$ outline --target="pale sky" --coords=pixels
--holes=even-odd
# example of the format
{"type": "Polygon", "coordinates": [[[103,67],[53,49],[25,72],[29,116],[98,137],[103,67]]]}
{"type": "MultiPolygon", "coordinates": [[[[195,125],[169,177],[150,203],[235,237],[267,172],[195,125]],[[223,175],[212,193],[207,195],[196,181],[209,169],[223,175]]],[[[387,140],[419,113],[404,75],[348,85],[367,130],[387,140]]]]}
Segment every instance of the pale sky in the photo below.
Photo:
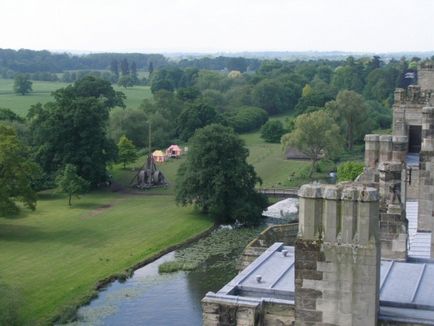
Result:
{"type": "Polygon", "coordinates": [[[0,0],[0,48],[21,48],[97,52],[107,51],[122,52],[228,52],[251,51],[331,51],[335,50],[361,52],[434,51],[434,0],[200,0],[0,0]]]}

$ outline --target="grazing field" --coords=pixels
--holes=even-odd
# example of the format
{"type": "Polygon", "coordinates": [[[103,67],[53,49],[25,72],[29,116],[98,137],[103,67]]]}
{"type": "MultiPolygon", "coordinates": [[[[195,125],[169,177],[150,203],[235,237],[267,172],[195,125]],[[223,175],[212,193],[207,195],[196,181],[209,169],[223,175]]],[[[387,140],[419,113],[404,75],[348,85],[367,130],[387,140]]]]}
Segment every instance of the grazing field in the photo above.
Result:
{"type": "Polygon", "coordinates": [[[114,274],[119,273],[141,261],[152,256],[169,247],[182,242],[212,227],[212,222],[192,209],[177,207],[172,196],[162,195],[156,196],[120,194],[109,192],[100,192],[85,195],[82,199],[73,201],[73,208],[68,208],[66,198],[50,194],[43,194],[35,212],[24,211],[18,218],[0,218],[0,280],[19,293],[24,302],[21,313],[27,324],[46,324],[51,317],[78,303],[91,293],[97,282],[114,274]]]}
{"type": "Polygon", "coordinates": [[[248,162],[253,165],[259,177],[262,179],[263,183],[261,187],[267,188],[272,187],[276,187],[276,188],[288,186],[290,187],[299,185],[306,182],[306,180],[289,180],[290,176],[294,175],[302,169],[310,165],[310,161],[300,160],[286,160],[283,155],[281,144],[273,144],[267,143],[261,138],[259,132],[252,133],[241,135],[250,151],[248,162]]]}
{"type": "MultiPolygon", "coordinates": [[[[39,102],[44,103],[53,100],[51,93],[60,88],[67,86],[67,83],[55,82],[33,81],[33,90],[30,94],[23,96],[17,95],[12,91],[14,81],[11,79],[0,79],[0,108],[9,108],[21,116],[25,116],[31,106],[39,102]]],[[[143,100],[143,99],[151,97],[150,87],[146,86],[137,86],[126,88],[114,86],[115,90],[124,92],[127,98],[126,103],[127,108],[137,108],[143,100]]]]}

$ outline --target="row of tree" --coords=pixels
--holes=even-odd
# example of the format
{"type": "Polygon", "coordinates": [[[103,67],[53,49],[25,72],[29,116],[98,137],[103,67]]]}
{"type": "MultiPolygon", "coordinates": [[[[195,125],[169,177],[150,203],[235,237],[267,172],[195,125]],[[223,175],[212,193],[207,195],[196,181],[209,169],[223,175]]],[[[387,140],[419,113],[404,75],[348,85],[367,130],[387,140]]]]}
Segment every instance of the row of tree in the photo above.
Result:
{"type": "MultiPolygon", "coordinates": [[[[350,58],[345,62],[318,61],[294,63],[290,62],[264,61],[256,73],[245,73],[235,72],[225,73],[191,68],[181,69],[173,66],[155,70],[151,76],[150,81],[153,99],[144,101],[139,108],[115,112],[110,118],[110,132],[115,141],[125,134],[138,148],[147,143],[147,126],[150,122],[154,127],[154,139],[157,146],[163,147],[178,139],[186,142],[196,129],[212,123],[219,123],[232,127],[238,132],[246,132],[257,129],[267,122],[268,116],[285,113],[299,114],[316,111],[335,100],[341,90],[351,90],[356,92],[362,88],[352,89],[354,85],[364,84],[357,106],[363,108],[357,117],[363,117],[364,123],[349,127],[349,149],[352,149],[352,144],[361,140],[362,132],[382,128],[389,128],[391,121],[390,101],[394,88],[405,82],[405,78],[401,78],[408,69],[409,62],[392,62],[385,64],[375,57],[370,60],[362,61],[350,58]],[[396,78],[388,78],[390,70],[396,78]],[[380,76],[376,83],[373,76],[380,76]],[[386,85],[382,92],[380,85],[386,85]],[[369,95],[375,90],[376,96],[369,95]]],[[[270,121],[264,128],[266,141],[279,142],[281,134],[291,131],[294,122],[290,120],[286,124],[270,121]]]]}

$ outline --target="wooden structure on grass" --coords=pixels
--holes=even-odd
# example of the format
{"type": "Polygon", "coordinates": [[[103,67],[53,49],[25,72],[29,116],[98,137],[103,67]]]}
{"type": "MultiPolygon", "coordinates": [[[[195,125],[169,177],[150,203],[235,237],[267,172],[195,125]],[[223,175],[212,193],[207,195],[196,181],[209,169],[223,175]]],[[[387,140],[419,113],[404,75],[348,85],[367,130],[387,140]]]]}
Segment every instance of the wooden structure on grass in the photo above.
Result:
{"type": "Polygon", "coordinates": [[[143,168],[139,170],[131,182],[136,187],[140,189],[147,189],[155,187],[159,187],[167,185],[167,181],[164,175],[158,168],[155,162],[153,154],[151,150],[151,125],[149,125],[149,147],[148,156],[143,168]]]}

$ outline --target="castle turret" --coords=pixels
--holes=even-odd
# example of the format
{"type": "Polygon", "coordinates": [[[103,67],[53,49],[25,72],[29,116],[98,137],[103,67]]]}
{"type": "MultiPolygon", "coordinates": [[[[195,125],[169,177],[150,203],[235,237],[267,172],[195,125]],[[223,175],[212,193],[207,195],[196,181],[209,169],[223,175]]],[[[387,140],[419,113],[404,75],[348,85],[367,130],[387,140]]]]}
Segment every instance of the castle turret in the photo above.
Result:
{"type": "Polygon", "coordinates": [[[337,185],[305,185],[300,188],[299,234],[295,247],[295,283],[296,325],[377,325],[380,254],[380,247],[378,243],[378,193],[376,189],[349,183],[337,185]]]}
{"type": "Polygon", "coordinates": [[[434,91],[434,64],[432,63],[424,63],[422,64],[421,64],[418,70],[418,83],[420,86],[422,91],[434,91]]]}

